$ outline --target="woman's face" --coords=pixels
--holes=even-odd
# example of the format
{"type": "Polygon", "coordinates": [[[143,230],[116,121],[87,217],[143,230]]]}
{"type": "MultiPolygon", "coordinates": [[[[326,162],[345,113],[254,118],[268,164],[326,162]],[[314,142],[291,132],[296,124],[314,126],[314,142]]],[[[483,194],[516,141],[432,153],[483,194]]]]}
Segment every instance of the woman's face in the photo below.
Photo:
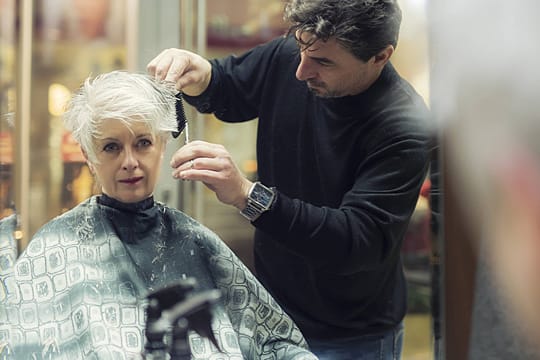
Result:
{"type": "Polygon", "coordinates": [[[102,188],[102,192],[115,199],[127,203],[131,203],[143,200],[152,195],[158,178],[165,147],[164,141],[159,137],[155,137],[143,123],[132,123],[129,128],[119,120],[110,119],[103,122],[99,128],[102,136],[94,141],[98,163],[89,163],[90,167],[102,188]]]}

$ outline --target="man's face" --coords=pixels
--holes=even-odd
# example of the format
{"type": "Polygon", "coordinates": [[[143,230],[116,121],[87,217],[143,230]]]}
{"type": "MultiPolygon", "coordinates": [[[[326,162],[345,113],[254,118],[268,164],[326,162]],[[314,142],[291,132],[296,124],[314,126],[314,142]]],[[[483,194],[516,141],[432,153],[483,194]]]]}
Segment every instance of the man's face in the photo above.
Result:
{"type": "MultiPolygon", "coordinates": [[[[333,97],[340,97],[359,94],[368,88],[377,78],[380,73],[381,68],[375,62],[375,56],[366,62],[357,58],[348,51],[343,48],[333,37],[327,41],[317,40],[310,46],[306,47],[300,43],[301,57],[296,73],[297,79],[306,82],[310,90],[318,96],[330,98],[333,97]]],[[[309,42],[311,34],[305,32],[296,34],[299,39],[303,42],[309,42]]]]}
{"type": "Polygon", "coordinates": [[[164,141],[152,135],[146,126],[142,123],[136,123],[129,128],[119,120],[105,120],[99,128],[102,136],[94,141],[98,163],[89,164],[102,187],[102,192],[113,198],[126,203],[131,203],[143,200],[152,195],[157,180],[164,151],[164,141]]]}

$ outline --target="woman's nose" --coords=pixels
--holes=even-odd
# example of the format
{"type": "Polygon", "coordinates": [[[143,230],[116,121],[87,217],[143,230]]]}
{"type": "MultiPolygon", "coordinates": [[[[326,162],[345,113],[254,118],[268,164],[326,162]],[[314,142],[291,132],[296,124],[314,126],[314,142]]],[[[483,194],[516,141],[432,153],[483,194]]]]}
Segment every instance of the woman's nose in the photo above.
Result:
{"type": "Polygon", "coordinates": [[[138,166],[138,161],[136,157],[134,152],[130,149],[126,149],[124,152],[124,157],[122,165],[122,168],[126,170],[132,170],[137,168],[138,166]]]}

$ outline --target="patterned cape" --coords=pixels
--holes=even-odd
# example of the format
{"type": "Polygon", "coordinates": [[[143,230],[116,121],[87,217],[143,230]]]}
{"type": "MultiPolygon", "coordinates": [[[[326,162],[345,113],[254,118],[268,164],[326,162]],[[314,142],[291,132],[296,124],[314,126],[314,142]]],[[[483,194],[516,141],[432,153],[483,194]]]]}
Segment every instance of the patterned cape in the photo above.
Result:
{"type": "MultiPolygon", "coordinates": [[[[206,338],[190,330],[189,342],[193,359],[317,359],[308,349],[300,331],[252,274],[216,234],[182,212],[168,207],[150,198],[135,206],[123,204],[109,198],[94,196],[67,212],[50,221],[38,231],[11,269],[0,268],[0,359],[144,359],[146,310],[148,293],[183,278],[194,278],[197,282],[195,292],[217,289],[221,291],[220,301],[212,308],[212,330],[219,346],[220,351],[206,338]]],[[[10,243],[4,233],[4,240],[0,245],[0,254],[11,254],[7,248],[10,243]]]]}

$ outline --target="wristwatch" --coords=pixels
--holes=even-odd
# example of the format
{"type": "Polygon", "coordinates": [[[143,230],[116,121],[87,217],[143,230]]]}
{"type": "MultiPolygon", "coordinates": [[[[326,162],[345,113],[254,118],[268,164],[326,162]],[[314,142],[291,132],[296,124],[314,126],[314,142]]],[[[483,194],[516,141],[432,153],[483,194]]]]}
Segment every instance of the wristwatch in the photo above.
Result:
{"type": "Polygon", "coordinates": [[[259,182],[255,182],[252,186],[248,194],[247,203],[247,207],[239,212],[249,220],[252,221],[256,220],[262,213],[270,209],[276,196],[274,189],[267,187],[259,182]]]}

